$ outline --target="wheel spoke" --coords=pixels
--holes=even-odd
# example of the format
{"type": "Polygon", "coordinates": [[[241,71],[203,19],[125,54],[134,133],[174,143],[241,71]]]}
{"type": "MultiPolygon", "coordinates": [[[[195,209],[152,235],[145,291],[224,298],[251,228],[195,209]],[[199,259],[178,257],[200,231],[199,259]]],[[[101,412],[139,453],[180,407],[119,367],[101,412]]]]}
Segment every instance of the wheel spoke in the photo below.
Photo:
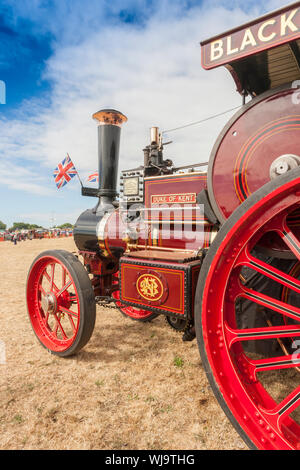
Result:
{"type": "Polygon", "coordinates": [[[261,409],[262,413],[275,425],[279,428],[281,428],[283,420],[289,415],[296,409],[300,406],[300,386],[299,386],[274,408],[270,410],[261,409]]]}
{"type": "Polygon", "coordinates": [[[66,283],[66,280],[67,272],[65,268],[63,266],[62,268],[62,285],[63,287],[66,283]]]}
{"type": "Polygon", "coordinates": [[[48,311],[45,315],[44,320],[45,325],[49,328],[50,328],[48,322],[49,317],[49,313],[48,311]]]}
{"type": "Polygon", "coordinates": [[[246,267],[248,267],[259,273],[260,273],[289,288],[299,293],[300,293],[300,280],[296,279],[271,265],[260,260],[254,257],[249,253],[248,249],[245,249],[243,253],[241,254],[237,264],[246,267]]]}
{"type": "Polygon", "coordinates": [[[78,318],[78,313],[70,310],[64,307],[60,307],[59,310],[63,313],[65,313],[72,317],[77,318],[78,318]]]}
{"type": "Polygon", "coordinates": [[[41,293],[42,293],[44,297],[46,296],[46,292],[40,283],[38,288],[41,293]]]}
{"type": "Polygon", "coordinates": [[[48,268],[45,268],[43,274],[44,278],[45,276],[46,278],[49,282],[50,284],[51,280],[51,279],[49,275],[46,270],[48,268]]]}
{"type": "Polygon", "coordinates": [[[54,283],[55,267],[55,263],[51,263],[51,271],[50,284],[50,288],[52,292],[54,287],[54,283]]]}
{"type": "MultiPolygon", "coordinates": [[[[74,316],[73,312],[67,312],[67,315],[72,328],[74,334],[76,331],[76,327],[72,317],[73,314],[74,316]]],[[[76,317],[77,318],[78,318],[77,314],[76,317]]]]}
{"type": "Polygon", "coordinates": [[[56,322],[52,331],[52,334],[53,332],[56,337],[57,337],[57,333],[59,328],[58,320],[56,318],[56,322]]]}
{"type": "Polygon", "coordinates": [[[263,294],[252,289],[249,289],[241,285],[241,291],[240,296],[247,299],[259,304],[265,307],[273,310],[283,315],[293,319],[293,320],[300,321],[300,309],[286,303],[263,294]]]}
{"type": "Polygon", "coordinates": [[[296,257],[299,261],[300,259],[300,243],[298,239],[288,227],[285,221],[284,221],[282,225],[282,230],[279,230],[278,232],[280,236],[296,257]]]}
{"type": "Polygon", "coordinates": [[[249,363],[254,369],[255,373],[263,371],[268,371],[282,369],[298,367],[300,364],[300,355],[285,355],[287,356],[282,356],[264,359],[258,360],[250,360],[249,363]]]}
{"type": "Polygon", "coordinates": [[[54,317],[56,321],[56,324],[54,330],[56,336],[57,336],[58,330],[59,329],[60,329],[64,339],[68,339],[68,338],[63,328],[59,319],[55,313],[54,316],[54,317]]]}
{"type": "Polygon", "coordinates": [[[62,293],[72,285],[72,281],[68,281],[65,285],[63,285],[62,289],[60,289],[56,294],[57,299],[62,293]]]}
{"type": "Polygon", "coordinates": [[[52,263],[51,266],[51,276],[46,272],[47,266],[45,269],[43,273],[43,275],[48,281],[50,285],[50,290],[54,291],[55,290],[57,292],[59,290],[55,283],[54,282],[54,271],[52,274],[52,266],[54,266],[54,263],[52,263]]]}
{"type": "Polygon", "coordinates": [[[234,343],[242,341],[253,341],[265,339],[288,338],[300,337],[300,325],[295,325],[272,327],[253,328],[245,329],[231,329],[226,322],[225,324],[225,329],[226,335],[228,342],[230,348],[234,343]]]}
{"type": "Polygon", "coordinates": [[[77,303],[77,298],[76,294],[74,294],[70,293],[69,296],[69,298],[70,302],[75,303],[77,303]]]}

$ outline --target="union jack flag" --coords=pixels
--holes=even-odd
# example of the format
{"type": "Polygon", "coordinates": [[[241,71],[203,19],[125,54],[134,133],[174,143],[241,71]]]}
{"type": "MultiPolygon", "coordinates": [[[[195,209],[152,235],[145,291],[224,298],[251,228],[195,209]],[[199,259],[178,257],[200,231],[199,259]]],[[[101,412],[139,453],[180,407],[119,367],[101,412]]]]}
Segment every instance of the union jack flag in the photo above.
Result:
{"type": "Polygon", "coordinates": [[[76,169],[68,154],[67,153],[67,157],[60,163],[58,165],[54,171],[53,174],[57,188],[59,189],[67,184],[77,173],[76,169]]]}
{"type": "Polygon", "coordinates": [[[99,182],[99,176],[98,172],[96,172],[88,176],[87,181],[89,182],[96,183],[94,182],[99,182]]]}

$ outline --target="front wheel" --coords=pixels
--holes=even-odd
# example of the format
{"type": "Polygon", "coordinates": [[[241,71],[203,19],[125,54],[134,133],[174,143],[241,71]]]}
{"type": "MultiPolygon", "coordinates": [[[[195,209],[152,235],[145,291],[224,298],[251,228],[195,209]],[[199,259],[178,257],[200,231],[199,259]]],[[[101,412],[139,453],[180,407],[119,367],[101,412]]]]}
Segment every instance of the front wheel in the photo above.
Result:
{"type": "Polygon", "coordinates": [[[41,344],[52,353],[62,357],[66,357],[74,354],[84,347],[91,337],[95,323],[96,309],[95,298],[91,282],[85,269],[78,259],[72,254],[63,250],[52,250],[41,253],[32,263],[27,280],[27,309],[33,330],[41,344]]]}

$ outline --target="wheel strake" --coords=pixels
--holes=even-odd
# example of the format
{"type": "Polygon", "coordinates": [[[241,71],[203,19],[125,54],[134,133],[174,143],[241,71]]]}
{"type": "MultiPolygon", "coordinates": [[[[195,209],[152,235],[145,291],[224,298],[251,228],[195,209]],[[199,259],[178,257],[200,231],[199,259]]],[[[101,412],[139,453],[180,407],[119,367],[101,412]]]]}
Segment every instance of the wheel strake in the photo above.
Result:
{"type": "Polygon", "coordinates": [[[264,186],[246,201],[229,219],[220,231],[205,260],[202,268],[196,295],[195,318],[197,337],[201,355],[208,377],[217,398],[233,425],[251,448],[268,449],[300,449],[300,437],[299,414],[297,410],[300,406],[300,376],[297,370],[300,363],[299,351],[289,348],[289,353],[285,355],[282,351],[273,355],[251,355],[243,345],[256,341],[287,341],[287,348],[292,339],[300,338],[300,311],[299,304],[300,282],[298,277],[277,268],[262,258],[255,255],[255,248],[263,236],[278,236],[293,254],[295,261],[300,260],[300,241],[293,228],[286,222],[299,206],[300,196],[300,187],[299,170],[264,186]],[[256,312],[261,312],[262,317],[272,314],[279,320],[271,325],[267,320],[264,326],[240,328],[237,305],[240,301],[251,303],[256,312]],[[297,297],[299,303],[289,303],[288,298],[275,299],[265,291],[251,286],[250,280],[254,275],[262,276],[269,282],[291,290],[297,297]],[[218,285],[218,296],[214,287],[218,285]]]}

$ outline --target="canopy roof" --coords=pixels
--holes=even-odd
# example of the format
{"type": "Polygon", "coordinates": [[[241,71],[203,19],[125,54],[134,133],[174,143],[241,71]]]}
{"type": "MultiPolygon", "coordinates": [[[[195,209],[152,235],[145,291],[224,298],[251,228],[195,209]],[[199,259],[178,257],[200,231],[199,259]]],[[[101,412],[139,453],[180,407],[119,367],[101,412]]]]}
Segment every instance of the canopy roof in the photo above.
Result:
{"type": "Polygon", "coordinates": [[[236,83],[238,91],[242,93],[246,92],[252,95],[257,95],[265,91],[296,80],[300,80],[300,1],[290,5],[237,28],[202,42],[202,66],[206,69],[212,69],[224,65],[231,73],[236,83]]]}

